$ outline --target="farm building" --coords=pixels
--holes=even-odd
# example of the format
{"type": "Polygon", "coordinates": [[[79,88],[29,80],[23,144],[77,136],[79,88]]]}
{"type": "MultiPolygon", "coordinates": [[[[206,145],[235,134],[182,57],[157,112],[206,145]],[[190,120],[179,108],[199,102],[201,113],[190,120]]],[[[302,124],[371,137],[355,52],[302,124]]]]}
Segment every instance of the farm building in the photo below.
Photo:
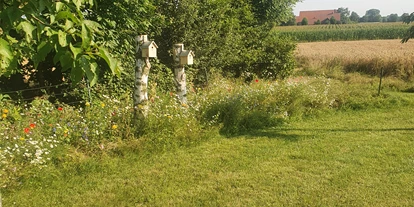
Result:
{"type": "Polygon", "coordinates": [[[314,11],[300,11],[300,12],[299,16],[296,16],[296,21],[297,23],[300,22],[306,17],[309,25],[314,25],[318,20],[321,22],[328,19],[328,20],[333,16],[336,20],[340,20],[340,13],[336,10],[318,10],[314,11]]]}

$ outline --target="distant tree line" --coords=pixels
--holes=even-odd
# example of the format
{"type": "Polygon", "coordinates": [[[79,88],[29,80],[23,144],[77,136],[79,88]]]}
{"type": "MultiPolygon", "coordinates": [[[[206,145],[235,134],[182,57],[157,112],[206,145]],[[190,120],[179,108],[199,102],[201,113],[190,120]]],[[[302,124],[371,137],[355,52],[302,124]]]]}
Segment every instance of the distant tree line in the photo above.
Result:
{"type": "MultiPolygon", "coordinates": [[[[404,13],[400,16],[395,13],[387,16],[383,16],[380,14],[380,10],[376,9],[371,9],[366,11],[365,15],[361,17],[355,11],[351,11],[347,8],[342,7],[337,9],[341,16],[339,21],[333,17],[322,20],[318,20],[314,22],[315,25],[328,24],[348,24],[353,23],[376,22],[403,22],[403,20],[410,17],[410,13],[404,13]]],[[[282,26],[305,25],[309,25],[309,21],[307,18],[303,18],[300,22],[296,22],[296,16],[292,13],[288,21],[281,23],[282,26]]]]}

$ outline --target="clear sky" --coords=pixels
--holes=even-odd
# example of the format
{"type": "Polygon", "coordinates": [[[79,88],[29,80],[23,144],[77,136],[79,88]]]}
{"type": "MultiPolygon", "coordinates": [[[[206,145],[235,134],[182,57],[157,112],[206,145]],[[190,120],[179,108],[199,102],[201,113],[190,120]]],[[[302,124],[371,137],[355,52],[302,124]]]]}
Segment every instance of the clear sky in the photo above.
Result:
{"type": "Polygon", "coordinates": [[[294,11],[295,15],[299,15],[299,11],[316,10],[321,10],[336,9],[340,7],[348,8],[351,12],[354,11],[360,16],[364,16],[366,11],[370,9],[379,9],[382,16],[386,16],[393,13],[397,13],[399,16],[405,13],[411,14],[414,10],[414,0],[304,0],[296,4],[296,7],[294,7],[294,11]]]}

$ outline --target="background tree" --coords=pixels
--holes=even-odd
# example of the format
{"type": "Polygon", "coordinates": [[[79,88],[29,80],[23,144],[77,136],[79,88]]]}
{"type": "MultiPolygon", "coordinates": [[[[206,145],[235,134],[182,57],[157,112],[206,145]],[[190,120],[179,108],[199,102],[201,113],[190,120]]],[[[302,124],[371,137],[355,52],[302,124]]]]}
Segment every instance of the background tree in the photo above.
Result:
{"type": "Polygon", "coordinates": [[[360,18],[360,17],[356,12],[352,12],[350,16],[350,21],[355,22],[359,22],[360,18]]]}
{"type": "Polygon", "coordinates": [[[292,26],[296,25],[296,17],[293,12],[292,12],[288,20],[289,21],[283,22],[282,22],[281,26],[292,26]]]}
{"type": "Polygon", "coordinates": [[[318,19],[314,24],[316,25],[320,25],[321,23],[322,22],[318,19]]]}
{"type": "MultiPolygon", "coordinates": [[[[160,48],[167,48],[167,50],[160,50],[159,57],[160,61],[167,65],[172,65],[172,59],[170,51],[172,44],[180,42],[185,44],[187,48],[191,48],[195,53],[197,58],[194,67],[189,70],[189,81],[192,77],[200,81],[204,81],[209,73],[214,69],[215,72],[222,72],[227,75],[238,76],[249,74],[255,74],[260,77],[266,77],[275,78],[280,75],[285,74],[281,71],[292,69],[292,65],[288,64],[284,65],[282,60],[273,62],[272,68],[265,61],[270,61],[271,58],[263,59],[263,46],[267,44],[264,40],[270,41],[268,37],[275,38],[271,41],[283,41],[272,35],[272,25],[285,21],[291,16],[293,1],[289,0],[273,2],[274,1],[267,1],[268,4],[275,4],[266,10],[262,10],[262,5],[267,2],[257,3],[252,3],[251,1],[237,0],[207,0],[202,2],[195,0],[184,0],[180,1],[160,1],[155,4],[159,12],[165,19],[166,24],[162,25],[162,32],[155,39],[160,48]],[[268,11],[278,12],[284,10],[275,16],[268,11]]],[[[278,54],[283,54],[293,58],[293,54],[284,52],[278,54]]],[[[282,48],[275,48],[275,50],[282,50],[282,48]]],[[[278,44],[269,44],[275,46],[278,44]]],[[[270,54],[274,56],[277,54],[270,54]]]]}
{"type": "Polygon", "coordinates": [[[403,22],[405,18],[409,17],[411,15],[408,13],[404,13],[399,17],[399,21],[403,22]]]}
{"type": "Polygon", "coordinates": [[[366,13],[364,17],[363,17],[366,21],[367,22],[381,22],[382,17],[380,13],[380,10],[376,9],[371,9],[367,11],[366,12],[366,13]]]}
{"type": "Polygon", "coordinates": [[[308,19],[305,17],[304,17],[301,22],[301,25],[308,25],[308,19]]]}
{"type": "MultiPolygon", "coordinates": [[[[402,43],[406,43],[409,39],[414,38],[414,26],[412,26],[407,32],[407,33],[403,39],[402,38],[402,43]]],[[[408,16],[404,16],[403,22],[407,24],[411,24],[409,23],[414,22],[414,12],[412,13],[410,13],[412,14],[408,16]]]]}
{"type": "Polygon", "coordinates": [[[398,14],[391,14],[387,16],[387,22],[397,22],[399,18],[398,14]]]}
{"type": "Polygon", "coordinates": [[[340,13],[340,20],[342,23],[343,24],[348,24],[350,21],[350,12],[348,8],[345,8],[341,7],[340,9],[339,7],[337,11],[340,13]]]}
{"type": "Polygon", "coordinates": [[[330,24],[336,24],[337,21],[333,15],[329,20],[330,22],[330,24]]]}

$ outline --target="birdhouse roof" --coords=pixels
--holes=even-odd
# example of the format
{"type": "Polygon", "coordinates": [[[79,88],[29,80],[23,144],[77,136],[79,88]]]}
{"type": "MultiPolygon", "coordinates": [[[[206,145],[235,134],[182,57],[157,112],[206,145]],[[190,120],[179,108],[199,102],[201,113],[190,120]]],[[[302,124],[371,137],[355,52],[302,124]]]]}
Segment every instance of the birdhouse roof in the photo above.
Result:
{"type": "Polygon", "coordinates": [[[184,50],[180,53],[180,57],[184,57],[189,56],[189,55],[194,56],[194,55],[193,51],[189,50],[184,50]]]}
{"type": "Polygon", "coordinates": [[[143,43],[141,47],[142,49],[146,49],[150,47],[151,45],[155,47],[155,48],[159,48],[158,47],[154,41],[147,41],[143,43]]]}

